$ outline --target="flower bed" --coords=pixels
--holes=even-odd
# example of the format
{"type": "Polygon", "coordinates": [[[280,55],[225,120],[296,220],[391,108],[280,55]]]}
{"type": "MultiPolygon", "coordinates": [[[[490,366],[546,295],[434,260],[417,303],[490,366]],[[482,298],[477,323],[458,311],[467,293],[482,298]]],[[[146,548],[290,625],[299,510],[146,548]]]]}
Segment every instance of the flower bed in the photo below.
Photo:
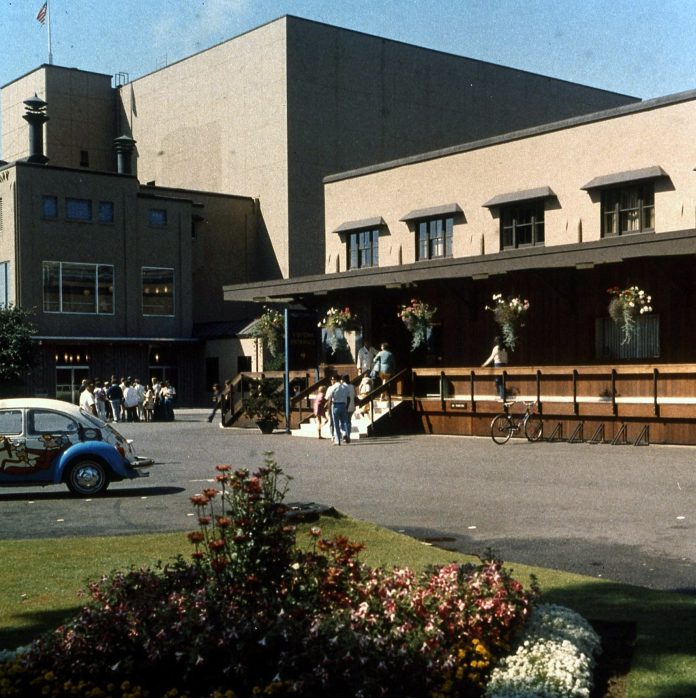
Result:
{"type": "Polygon", "coordinates": [[[513,643],[527,625],[536,597],[536,588],[526,591],[496,559],[473,565],[452,564],[416,573],[403,567],[390,570],[369,567],[358,560],[362,546],[341,536],[325,540],[318,528],[311,529],[312,547],[303,551],[296,546],[295,529],[287,522],[284,498],[289,481],[268,453],[265,465],[256,472],[218,465],[215,485],[192,498],[200,527],[188,535],[194,549],[192,562],[180,559],[165,567],[113,573],[89,585],[90,600],[70,622],[34,642],[27,651],[0,665],[0,695],[5,696],[126,696],[250,696],[254,695],[355,697],[360,696],[480,696],[513,643]]]}

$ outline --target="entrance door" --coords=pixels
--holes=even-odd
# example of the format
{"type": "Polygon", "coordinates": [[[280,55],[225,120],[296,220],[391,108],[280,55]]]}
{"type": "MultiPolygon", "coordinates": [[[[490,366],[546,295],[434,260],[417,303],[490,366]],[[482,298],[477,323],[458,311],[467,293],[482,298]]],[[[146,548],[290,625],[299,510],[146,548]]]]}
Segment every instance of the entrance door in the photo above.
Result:
{"type": "Polygon", "coordinates": [[[89,366],[56,366],[56,398],[68,402],[75,404],[79,404],[79,390],[82,380],[89,377],[89,366]]]}

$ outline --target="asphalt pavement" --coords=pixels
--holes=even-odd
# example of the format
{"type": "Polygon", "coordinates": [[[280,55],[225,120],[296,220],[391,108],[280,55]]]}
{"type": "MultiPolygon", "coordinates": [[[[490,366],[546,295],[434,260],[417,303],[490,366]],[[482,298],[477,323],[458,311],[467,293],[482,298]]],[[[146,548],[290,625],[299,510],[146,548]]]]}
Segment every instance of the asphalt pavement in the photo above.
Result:
{"type": "Polygon", "coordinates": [[[266,437],[256,430],[222,429],[206,421],[204,410],[181,410],[175,422],[118,425],[125,436],[134,439],[137,453],[156,458],[148,478],[112,484],[104,496],[91,499],[74,498],[63,485],[44,488],[0,489],[0,535],[6,539],[76,536],[100,536],[193,529],[195,525],[190,497],[211,483],[217,463],[256,468],[263,464],[264,453],[270,451],[292,480],[287,502],[313,502],[441,546],[466,553],[483,554],[488,548],[510,565],[521,563],[575,572],[658,589],[696,593],[696,450],[691,447],[590,445],[559,442],[534,444],[516,439],[501,447],[486,438],[413,435],[367,439],[336,447],[326,440],[298,438],[279,431],[266,437]]]}

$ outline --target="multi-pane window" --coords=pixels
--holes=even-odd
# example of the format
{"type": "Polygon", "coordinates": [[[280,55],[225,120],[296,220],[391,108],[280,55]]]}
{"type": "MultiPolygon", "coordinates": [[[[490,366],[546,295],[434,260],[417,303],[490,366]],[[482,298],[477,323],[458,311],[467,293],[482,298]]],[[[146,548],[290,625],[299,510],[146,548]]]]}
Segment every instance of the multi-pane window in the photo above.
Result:
{"type": "Polygon", "coordinates": [[[425,260],[452,256],[453,225],[454,221],[453,217],[447,217],[443,218],[434,218],[417,222],[416,226],[417,234],[417,260],[425,260]]]}
{"type": "Polygon", "coordinates": [[[152,208],[154,209],[149,209],[149,225],[155,227],[165,227],[167,224],[167,213],[166,209],[156,209],[152,208]]]}
{"type": "Polygon", "coordinates": [[[348,236],[348,251],[349,269],[354,269],[379,266],[379,229],[367,230],[351,232],[348,236]]]}
{"type": "Polygon", "coordinates": [[[44,195],[42,198],[42,215],[44,219],[57,219],[58,215],[58,200],[56,196],[48,195],[44,195]]]}
{"type": "Polygon", "coordinates": [[[111,201],[100,201],[98,210],[99,220],[100,223],[109,223],[109,224],[114,222],[114,203],[111,201]]]}
{"type": "Polygon", "coordinates": [[[66,210],[66,219],[70,221],[88,221],[92,220],[92,203],[90,199],[66,198],[65,202],[66,210]]]}
{"type": "Polygon", "coordinates": [[[650,231],[654,230],[654,183],[644,184],[621,188],[606,189],[602,193],[602,236],[612,236],[650,231]]]}
{"type": "Polygon", "coordinates": [[[501,249],[507,249],[535,245],[543,245],[545,240],[544,225],[544,201],[538,201],[501,208],[501,249]]]}
{"type": "Polygon", "coordinates": [[[174,270],[169,268],[142,267],[142,299],[143,315],[149,315],[170,316],[174,315],[174,270]]]}
{"type": "Polygon", "coordinates": [[[654,359],[660,357],[660,318],[658,314],[652,313],[636,317],[636,325],[634,338],[628,343],[623,343],[623,329],[610,318],[598,318],[596,322],[595,345],[595,352],[597,360],[605,362],[618,359],[654,359]]]}
{"type": "Polygon", "coordinates": [[[9,261],[0,262],[0,308],[7,307],[12,301],[10,281],[10,265],[9,261]]]}
{"type": "Polygon", "coordinates": [[[43,261],[43,312],[102,314],[114,314],[114,274],[112,265],[78,263],[43,261]]]}

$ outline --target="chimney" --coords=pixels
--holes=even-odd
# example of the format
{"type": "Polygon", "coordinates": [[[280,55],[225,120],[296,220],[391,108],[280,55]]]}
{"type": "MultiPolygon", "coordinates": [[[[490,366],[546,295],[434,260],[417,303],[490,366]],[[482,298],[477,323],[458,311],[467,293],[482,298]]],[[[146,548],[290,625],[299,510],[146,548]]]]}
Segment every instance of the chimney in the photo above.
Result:
{"type": "Polygon", "coordinates": [[[23,102],[26,107],[26,112],[22,117],[28,122],[30,127],[29,136],[29,156],[25,161],[36,163],[44,164],[49,161],[43,151],[43,125],[50,119],[46,114],[46,106],[48,105],[35,94],[33,97],[23,102]]]}
{"type": "Polygon", "coordinates": [[[132,175],[132,155],[136,142],[136,141],[126,135],[122,135],[114,140],[114,145],[117,156],[117,171],[119,174],[132,175]]]}

